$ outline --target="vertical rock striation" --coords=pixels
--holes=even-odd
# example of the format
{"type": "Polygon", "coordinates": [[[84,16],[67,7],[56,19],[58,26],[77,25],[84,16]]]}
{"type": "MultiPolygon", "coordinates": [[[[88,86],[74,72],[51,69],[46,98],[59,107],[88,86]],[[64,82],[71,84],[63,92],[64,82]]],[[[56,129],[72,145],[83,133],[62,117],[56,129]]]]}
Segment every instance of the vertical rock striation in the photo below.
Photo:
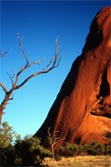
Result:
{"type": "Polygon", "coordinates": [[[98,13],[91,24],[90,31],[87,37],[86,42],[81,54],[73,63],[70,71],[65,80],[57,97],[50,110],[46,119],[41,127],[37,132],[35,136],[42,138],[44,144],[47,144],[47,130],[50,126],[52,137],[55,131],[59,131],[59,139],[56,144],[56,148],[57,146],[62,145],[66,142],[82,144],[85,143],[89,143],[92,141],[97,141],[104,144],[110,142],[111,126],[111,118],[110,120],[111,114],[111,7],[105,7],[98,13]]]}

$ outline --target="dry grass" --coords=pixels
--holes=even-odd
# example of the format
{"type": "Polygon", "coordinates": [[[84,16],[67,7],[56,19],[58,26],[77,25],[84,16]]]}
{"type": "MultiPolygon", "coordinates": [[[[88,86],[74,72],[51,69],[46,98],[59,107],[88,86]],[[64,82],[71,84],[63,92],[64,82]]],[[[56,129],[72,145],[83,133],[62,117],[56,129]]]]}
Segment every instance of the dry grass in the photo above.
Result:
{"type": "Polygon", "coordinates": [[[46,158],[45,160],[45,164],[49,165],[49,167],[111,167],[111,156],[74,156],[76,157],[72,157],[68,158],[62,157],[60,161],[56,161],[51,158],[46,158]]]}

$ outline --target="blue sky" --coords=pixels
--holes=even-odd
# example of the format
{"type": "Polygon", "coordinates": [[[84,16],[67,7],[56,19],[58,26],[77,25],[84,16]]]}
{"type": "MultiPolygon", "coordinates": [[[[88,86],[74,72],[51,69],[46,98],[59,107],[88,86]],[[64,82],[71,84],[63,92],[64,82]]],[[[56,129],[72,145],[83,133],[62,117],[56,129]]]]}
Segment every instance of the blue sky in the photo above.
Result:
{"type": "MultiPolygon", "coordinates": [[[[19,32],[23,38],[23,46],[26,53],[30,61],[34,61],[38,59],[44,58],[46,60],[39,66],[35,66],[24,74],[21,79],[34,72],[39,71],[42,67],[46,65],[55,52],[55,45],[56,37],[60,37],[59,38],[61,49],[61,61],[59,67],[49,73],[45,75],[41,75],[31,80],[22,88],[14,92],[14,100],[9,102],[6,109],[3,117],[3,121],[8,121],[11,126],[13,126],[14,130],[21,135],[24,136],[28,134],[34,134],[37,130],[41,126],[47,115],[61,87],[63,82],[69,71],[73,62],[77,56],[81,54],[83,46],[84,46],[86,37],[89,31],[90,23],[91,25],[92,20],[98,11],[104,7],[110,5],[110,2],[106,0],[90,1],[9,1],[5,1],[5,0],[0,3],[1,7],[1,14],[0,12],[1,20],[1,39],[0,48],[4,51],[8,50],[8,54],[3,57],[0,61],[0,79],[9,89],[11,85],[7,72],[12,74],[14,69],[19,70],[23,66],[25,62],[20,50],[16,34],[19,32]]],[[[0,91],[0,102],[4,96],[2,88],[0,91]]]]}

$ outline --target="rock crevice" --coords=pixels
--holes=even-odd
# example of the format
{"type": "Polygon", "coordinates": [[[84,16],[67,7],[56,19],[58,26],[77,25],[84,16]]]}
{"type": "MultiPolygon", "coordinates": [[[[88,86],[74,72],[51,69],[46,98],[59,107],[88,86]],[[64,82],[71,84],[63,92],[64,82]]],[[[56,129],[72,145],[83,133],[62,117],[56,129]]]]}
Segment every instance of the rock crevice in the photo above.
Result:
{"type": "Polygon", "coordinates": [[[53,136],[55,131],[59,131],[60,140],[56,143],[56,147],[62,145],[66,142],[82,144],[84,143],[88,143],[95,140],[101,143],[107,143],[111,140],[107,134],[111,134],[111,119],[110,121],[111,113],[111,31],[110,27],[111,23],[111,7],[105,7],[98,13],[91,24],[90,31],[86,39],[86,43],[82,51],[82,53],[73,63],[70,71],[65,80],[57,97],[50,110],[46,119],[41,127],[37,132],[35,136],[42,138],[44,144],[47,145],[48,141],[47,140],[47,131],[50,126],[52,135],[53,136]]]}

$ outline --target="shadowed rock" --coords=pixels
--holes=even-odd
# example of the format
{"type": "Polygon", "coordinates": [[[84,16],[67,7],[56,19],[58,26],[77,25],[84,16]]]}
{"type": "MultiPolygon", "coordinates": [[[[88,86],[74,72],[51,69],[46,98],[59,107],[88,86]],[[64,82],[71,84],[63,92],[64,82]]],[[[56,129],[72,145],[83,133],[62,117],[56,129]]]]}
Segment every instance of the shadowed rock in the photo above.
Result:
{"type": "Polygon", "coordinates": [[[65,80],[57,97],[50,110],[46,119],[41,127],[37,132],[35,136],[42,138],[44,144],[47,145],[48,142],[47,137],[47,131],[50,126],[51,129],[51,133],[53,137],[55,131],[59,131],[59,138],[56,144],[56,148],[57,146],[62,145],[66,142],[82,144],[85,143],[89,143],[94,140],[104,144],[110,142],[110,137],[105,134],[111,133],[111,119],[110,121],[111,113],[111,7],[105,7],[97,14],[92,23],[90,29],[89,35],[87,36],[86,43],[82,51],[82,53],[73,63],[70,71],[65,80]]]}

